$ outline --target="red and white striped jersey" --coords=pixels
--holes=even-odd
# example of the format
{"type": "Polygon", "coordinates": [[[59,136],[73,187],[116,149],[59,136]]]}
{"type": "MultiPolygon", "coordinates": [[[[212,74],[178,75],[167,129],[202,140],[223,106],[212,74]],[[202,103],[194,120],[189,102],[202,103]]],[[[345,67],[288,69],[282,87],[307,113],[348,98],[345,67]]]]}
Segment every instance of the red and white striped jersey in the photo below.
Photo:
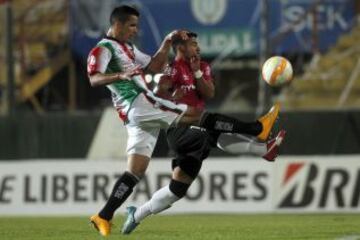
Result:
{"type": "MultiPolygon", "coordinates": [[[[106,37],[99,42],[91,51],[88,57],[87,68],[88,75],[90,76],[97,73],[114,73],[121,72],[138,67],[144,68],[149,64],[151,57],[137,49],[135,45],[128,43],[120,43],[115,39],[108,37],[106,37]]],[[[107,87],[112,93],[112,100],[115,107],[119,112],[121,117],[126,119],[126,115],[130,108],[131,104],[134,100],[143,90],[131,80],[121,80],[107,85],[107,87]]]]}

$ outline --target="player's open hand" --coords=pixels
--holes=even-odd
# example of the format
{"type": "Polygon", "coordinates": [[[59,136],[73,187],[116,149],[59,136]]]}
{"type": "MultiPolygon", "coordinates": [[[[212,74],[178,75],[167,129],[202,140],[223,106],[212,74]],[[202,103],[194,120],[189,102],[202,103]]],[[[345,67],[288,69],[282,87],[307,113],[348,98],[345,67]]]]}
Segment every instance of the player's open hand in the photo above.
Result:
{"type": "Polygon", "coordinates": [[[175,30],[173,31],[166,36],[165,40],[167,41],[171,41],[178,37],[185,41],[189,39],[188,35],[188,31],[184,30],[175,30]]]}
{"type": "Polygon", "coordinates": [[[196,55],[190,58],[190,66],[193,72],[195,72],[199,70],[200,70],[200,63],[201,59],[199,54],[196,54],[196,55]]]}
{"type": "Polygon", "coordinates": [[[135,68],[130,69],[123,72],[119,73],[119,79],[127,80],[131,80],[131,76],[132,77],[136,75],[142,74],[142,70],[140,66],[136,66],[135,68]]]}

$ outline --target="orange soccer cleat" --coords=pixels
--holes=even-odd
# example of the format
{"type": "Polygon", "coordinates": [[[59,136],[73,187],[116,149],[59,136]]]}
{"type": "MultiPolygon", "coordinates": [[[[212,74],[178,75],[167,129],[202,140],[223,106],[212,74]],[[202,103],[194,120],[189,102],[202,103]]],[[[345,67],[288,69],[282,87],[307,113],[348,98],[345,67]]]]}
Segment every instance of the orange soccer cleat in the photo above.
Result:
{"type": "Polygon", "coordinates": [[[262,125],[263,128],[261,132],[257,137],[260,141],[265,141],[267,140],[269,136],[273,126],[278,116],[280,108],[280,104],[278,103],[276,103],[270,110],[268,113],[258,119],[258,120],[262,125]]]}
{"type": "Polygon", "coordinates": [[[111,222],[107,220],[102,218],[98,215],[93,215],[90,219],[90,220],[94,227],[101,235],[105,237],[110,235],[111,231],[111,222]]]}

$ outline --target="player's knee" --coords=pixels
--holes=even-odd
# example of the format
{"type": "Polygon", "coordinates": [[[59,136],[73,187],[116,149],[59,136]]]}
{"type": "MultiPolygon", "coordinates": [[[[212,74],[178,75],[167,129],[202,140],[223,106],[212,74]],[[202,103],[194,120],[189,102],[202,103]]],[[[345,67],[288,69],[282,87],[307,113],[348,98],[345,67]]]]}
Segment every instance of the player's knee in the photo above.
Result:
{"type": "Polygon", "coordinates": [[[188,184],[172,179],[169,185],[169,188],[171,192],[179,198],[181,198],[185,196],[190,186],[190,184],[188,184]]]}
{"type": "Polygon", "coordinates": [[[201,116],[201,113],[204,111],[197,108],[190,106],[188,106],[187,111],[185,113],[186,116],[197,117],[201,116]]]}
{"type": "Polygon", "coordinates": [[[188,158],[188,159],[181,161],[180,160],[179,166],[181,170],[189,176],[194,179],[196,178],[200,170],[202,165],[202,161],[201,161],[197,159],[192,158],[188,158]]]}
{"type": "Polygon", "coordinates": [[[182,171],[180,167],[179,168],[178,166],[173,169],[173,178],[174,180],[189,184],[191,184],[192,183],[194,179],[187,174],[183,171],[182,171]]]}
{"type": "Polygon", "coordinates": [[[200,127],[209,128],[215,125],[216,120],[219,118],[219,114],[215,113],[205,112],[204,111],[199,122],[199,125],[200,127]]]}

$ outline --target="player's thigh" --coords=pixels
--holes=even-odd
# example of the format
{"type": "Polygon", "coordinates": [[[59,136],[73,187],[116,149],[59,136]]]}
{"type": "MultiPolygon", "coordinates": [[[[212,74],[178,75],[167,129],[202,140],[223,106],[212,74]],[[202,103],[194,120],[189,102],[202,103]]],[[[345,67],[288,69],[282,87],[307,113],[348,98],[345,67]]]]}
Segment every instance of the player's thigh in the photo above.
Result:
{"type": "Polygon", "coordinates": [[[134,101],[131,108],[128,113],[128,119],[129,125],[135,126],[139,126],[145,128],[161,128],[165,129],[169,127],[173,123],[179,119],[181,114],[175,110],[164,107],[157,106],[150,102],[141,93],[134,101]]]}
{"type": "Polygon", "coordinates": [[[195,128],[181,126],[179,127],[172,127],[168,129],[167,134],[167,138],[170,148],[178,155],[185,155],[183,154],[191,155],[195,158],[202,158],[203,155],[209,151],[211,147],[209,143],[209,137],[208,133],[204,130],[199,129],[195,128]]]}
{"type": "Polygon", "coordinates": [[[172,167],[174,170],[178,167],[187,175],[193,179],[195,179],[198,174],[200,170],[202,165],[202,161],[207,158],[210,152],[211,147],[208,141],[208,136],[207,132],[199,129],[181,127],[171,128],[168,131],[168,138],[169,144],[172,149],[175,153],[175,157],[172,161],[172,167]]]}
{"type": "Polygon", "coordinates": [[[127,146],[127,154],[128,156],[133,155],[140,155],[145,156],[149,158],[151,158],[151,156],[155,147],[157,139],[158,138],[160,129],[158,128],[143,128],[139,126],[126,125],[128,135],[127,146]]]}
{"type": "Polygon", "coordinates": [[[203,111],[192,107],[188,107],[187,111],[183,113],[183,115],[179,117],[179,118],[177,121],[180,126],[182,126],[193,125],[198,126],[203,113],[203,111]]]}

